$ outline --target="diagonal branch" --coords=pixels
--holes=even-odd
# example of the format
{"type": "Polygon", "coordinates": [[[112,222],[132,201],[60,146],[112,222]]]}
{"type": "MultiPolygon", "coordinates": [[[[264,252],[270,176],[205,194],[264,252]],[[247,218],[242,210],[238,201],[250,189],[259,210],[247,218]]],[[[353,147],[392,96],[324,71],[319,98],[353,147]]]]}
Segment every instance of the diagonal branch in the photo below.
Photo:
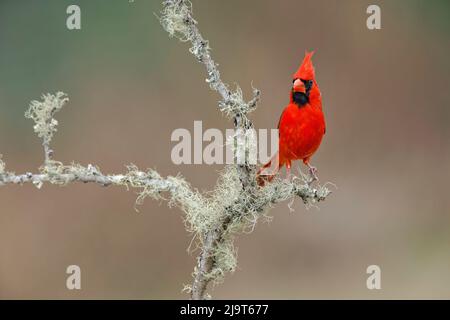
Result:
{"type": "Polygon", "coordinates": [[[241,89],[238,86],[235,91],[230,90],[229,85],[223,82],[216,63],[212,58],[210,51],[209,42],[203,38],[197,26],[197,21],[193,18],[192,9],[192,4],[187,0],[164,0],[162,14],[160,18],[160,22],[169,35],[177,38],[183,42],[188,42],[192,45],[189,50],[196,58],[198,61],[204,65],[207,73],[206,81],[212,90],[218,92],[222,99],[219,103],[219,109],[227,115],[233,117],[235,122],[235,127],[240,127],[247,128],[251,126],[246,117],[247,114],[255,109],[260,99],[260,91],[254,88],[253,91],[253,97],[249,102],[245,102],[243,98],[241,89]]]}

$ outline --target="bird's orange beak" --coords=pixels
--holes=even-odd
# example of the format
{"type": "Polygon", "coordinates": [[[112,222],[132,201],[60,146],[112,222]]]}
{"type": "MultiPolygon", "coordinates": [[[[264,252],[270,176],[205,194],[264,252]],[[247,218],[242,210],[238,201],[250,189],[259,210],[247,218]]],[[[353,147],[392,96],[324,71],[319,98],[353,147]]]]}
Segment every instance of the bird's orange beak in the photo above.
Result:
{"type": "Polygon", "coordinates": [[[306,93],[306,89],[304,83],[299,79],[295,79],[295,80],[293,84],[293,91],[296,92],[306,93]]]}

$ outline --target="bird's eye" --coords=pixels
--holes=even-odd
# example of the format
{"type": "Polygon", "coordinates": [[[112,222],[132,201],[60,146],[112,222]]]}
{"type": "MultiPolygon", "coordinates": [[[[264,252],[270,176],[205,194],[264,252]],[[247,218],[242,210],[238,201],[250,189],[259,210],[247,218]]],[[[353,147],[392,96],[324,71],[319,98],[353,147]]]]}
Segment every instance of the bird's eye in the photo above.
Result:
{"type": "Polygon", "coordinates": [[[301,80],[304,84],[307,91],[308,91],[312,88],[313,82],[312,80],[305,80],[301,79],[301,80]]]}

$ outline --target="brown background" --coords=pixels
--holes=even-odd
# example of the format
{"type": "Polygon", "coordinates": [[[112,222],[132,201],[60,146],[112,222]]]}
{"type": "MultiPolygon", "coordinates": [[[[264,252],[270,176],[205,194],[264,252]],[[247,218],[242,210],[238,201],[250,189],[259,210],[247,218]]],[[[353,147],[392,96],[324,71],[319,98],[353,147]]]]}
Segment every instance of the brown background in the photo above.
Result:
{"type": "MultiPolygon", "coordinates": [[[[450,298],[450,203],[448,192],[450,174],[449,119],[449,4],[445,1],[259,1],[193,1],[195,16],[205,37],[209,40],[225,81],[240,84],[248,97],[252,84],[262,90],[262,104],[252,116],[257,128],[273,128],[288,99],[292,73],[296,70],[305,50],[317,50],[314,59],[328,126],[324,142],[313,160],[322,181],[332,181],[338,187],[325,203],[307,211],[298,199],[291,214],[285,202],[271,211],[273,223],[260,223],[252,234],[237,237],[239,262],[237,273],[227,276],[224,284],[212,290],[214,298],[450,298]],[[366,290],[366,267],[374,263],[382,267],[382,291],[366,290]],[[366,29],[367,5],[377,3],[382,9],[382,29],[374,32],[366,29]]],[[[177,128],[192,129],[194,120],[202,120],[205,129],[231,127],[217,110],[217,95],[206,87],[204,70],[187,51],[188,46],[168,37],[153,14],[161,9],[158,1],[29,1],[0,1],[0,150],[9,170],[21,172],[36,170],[44,159],[39,141],[32,131],[32,123],[22,116],[29,102],[46,92],[66,91],[72,102],[57,116],[61,126],[53,142],[58,161],[98,164],[104,172],[122,172],[126,163],[155,168],[163,175],[182,173],[196,188],[212,189],[220,166],[174,166],[170,158],[172,131],[177,128]],[[82,8],[82,30],[72,32],[65,29],[66,7],[75,2],[82,8]]],[[[41,191],[29,185],[0,188],[0,298],[183,298],[182,285],[190,282],[195,256],[186,253],[191,236],[185,232],[180,211],[148,199],[137,214],[133,209],[135,194],[121,189],[77,184],[63,188],[45,185],[41,191]],[[82,268],[82,291],[67,291],[65,268],[72,263],[82,268]]]]}

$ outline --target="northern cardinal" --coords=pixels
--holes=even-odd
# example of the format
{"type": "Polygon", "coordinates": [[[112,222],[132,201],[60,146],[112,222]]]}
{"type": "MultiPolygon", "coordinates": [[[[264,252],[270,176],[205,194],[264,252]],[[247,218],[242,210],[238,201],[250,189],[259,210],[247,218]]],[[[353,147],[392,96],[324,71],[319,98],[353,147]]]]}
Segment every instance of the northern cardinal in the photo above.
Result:
{"type": "Polygon", "coordinates": [[[320,145],[326,130],[324,115],[322,110],[321,93],[315,79],[315,71],[311,60],[314,52],[306,53],[300,67],[293,76],[293,83],[290,94],[290,102],[285,108],[281,115],[278,125],[279,133],[279,147],[278,152],[268,163],[261,167],[257,174],[257,181],[260,186],[264,186],[266,182],[270,182],[281,168],[286,165],[287,175],[289,178],[290,174],[291,164],[293,160],[302,160],[305,165],[308,166],[311,177],[311,182],[317,180],[316,172],[316,168],[310,165],[311,156],[316,152],[320,145]],[[273,170],[268,172],[269,168],[273,170]]]}

